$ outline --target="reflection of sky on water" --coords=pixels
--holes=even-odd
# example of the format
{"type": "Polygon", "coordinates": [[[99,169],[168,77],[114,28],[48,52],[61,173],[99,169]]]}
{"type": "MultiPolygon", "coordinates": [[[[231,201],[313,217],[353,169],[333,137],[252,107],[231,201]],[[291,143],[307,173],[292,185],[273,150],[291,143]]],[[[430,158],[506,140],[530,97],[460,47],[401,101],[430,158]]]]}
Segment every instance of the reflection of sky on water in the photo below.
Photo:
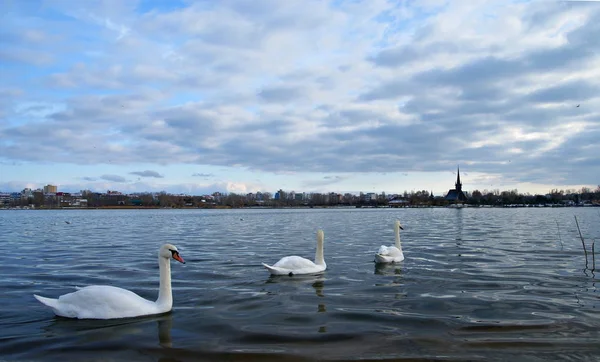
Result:
{"type": "Polygon", "coordinates": [[[0,321],[6,336],[0,358],[27,360],[49,355],[53,358],[93,360],[105,356],[134,361],[141,354],[185,360],[212,353],[294,353],[321,358],[346,359],[356,355],[374,357],[373,351],[387,351],[389,356],[398,356],[413,348],[408,357],[431,358],[442,354],[461,359],[517,353],[537,357],[536,345],[552,340],[552,360],[576,343],[584,361],[597,346],[600,323],[594,312],[600,308],[596,276],[584,268],[583,252],[572,214],[576,212],[585,238],[592,238],[599,233],[596,210],[572,209],[506,209],[262,210],[179,210],[6,212],[0,215],[10,237],[2,241],[11,251],[0,264],[0,290],[6,303],[0,304],[0,321]],[[159,280],[155,248],[167,239],[177,245],[188,264],[172,266],[174,309],[169,315],[122,321],[74,321],[56,318],[32,297],[33,292],[53,297],[72,291],[74,285],[107,284],[129,289],[148,299],[155,299],[159,280]],[[259,263],[284,255],[314,256],[314,232],[318,228],[326,229],[325,257],[329,268],[321,275],[271,277],[259,263]],[[392,225],[399,218],[405,228],[401,235],[406,258],[402,263],[375,265],[372,254],[380,245],[393,243],[392,225]],[[52,225],[46,233],[48,221],[68,219],[73,223],[52,225]],[[556,219],[560,223],[563,248],[557,238],[556,219]],[[482,344],[482,337],[488,343],[506,343],[492,348],[482,344]],[[519,342],[532,347],[512,348],[514,340],[519,342]],[[564,338],[555,340],[557,330],[564,338]]]}

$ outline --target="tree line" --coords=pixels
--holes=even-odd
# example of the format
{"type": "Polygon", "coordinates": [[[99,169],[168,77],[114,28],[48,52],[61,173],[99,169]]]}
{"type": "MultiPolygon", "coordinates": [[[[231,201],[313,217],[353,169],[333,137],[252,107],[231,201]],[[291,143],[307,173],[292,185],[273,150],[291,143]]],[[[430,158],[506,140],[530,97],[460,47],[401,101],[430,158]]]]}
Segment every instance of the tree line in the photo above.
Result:
{"type": "Polygon", "coordinates": [[[553,189],[547,194],[543,195],[526,193],[519,193],[517,189],[502,191],[497,189],[493,190],[482,190],[484,191],[475,190],[467,194],[469,204],[478,205],[501,205],[522,204],[527,205],[550,204],[562,204],[571,203],[575,204],[596,202],[600,202],[600,185],[594,190],[584,187],[579,190],[571,189],[563,190],[553,189]]]}
{"type": "MultiPolygon", "coordinates": [[[[200,208],[215,208],[266,207],[313,207],[336,206],[375,207],[387,207],[391,199],[403,200],[405,206],[445,206],[451,202],[444,199],[444,195],[435,196],[426,190],[414,191],[405,191],[401,194],[394,195],[378,194],[362,194],[312,193],[302,197],[295,197],[280,190],[277,198],[268,192],[253,194],[223,193],[215,193],[201,196],[175,195],[164,192],[154,193],[140,193],[133,195],[128,195],[116,193],[106,194],[89,191],[82,192],[81,199],[86,199],[86,203],[78,206],[91,208],[104,207],[142,207],[183,208],[187,207],[200,208]]],[[[497,189],[479,191],[465,192],[468,199],[466,204],[499,206],[519,204],[523,205],[600,203],[600,185],[594,190],[585,187],[578,190],[571,189],[563,190],[553,189],[546,195],[523,193],[519,193],[517,189],[501,191],[497,189]]],[[[73,207],[73,199],[68,193],[61,197],[45,195],[40,192],[34,192],[32,196],[26,199],[11,200],[8,206],[22,206],[33,205],[38,208],[50,208],[73,207]]]]}

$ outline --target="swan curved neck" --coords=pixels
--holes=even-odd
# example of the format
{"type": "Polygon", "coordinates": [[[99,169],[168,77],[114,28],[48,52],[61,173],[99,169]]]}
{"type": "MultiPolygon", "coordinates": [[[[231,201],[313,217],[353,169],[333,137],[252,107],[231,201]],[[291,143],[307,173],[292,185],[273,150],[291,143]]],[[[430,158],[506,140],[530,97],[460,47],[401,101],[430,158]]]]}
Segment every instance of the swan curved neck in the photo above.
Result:
{"type": "Polygon", "coordinates": [[[159,256],[158,259],[160,275],[159,290],[158,299],[156,300],[156,304],[170,311],[173,302],[172,298],[171,283],[171,279],[170,260],[166,258],[159,256]]]}
{"type": "Polygon", "coordinates": [[[322,235],[318,235],[317,241],[317,245],[315,257],[315,264],[319,265],[323,265],[325,264],[324,259],[324,248],[323,243],[324,245],[324,239],[322,235]]]}

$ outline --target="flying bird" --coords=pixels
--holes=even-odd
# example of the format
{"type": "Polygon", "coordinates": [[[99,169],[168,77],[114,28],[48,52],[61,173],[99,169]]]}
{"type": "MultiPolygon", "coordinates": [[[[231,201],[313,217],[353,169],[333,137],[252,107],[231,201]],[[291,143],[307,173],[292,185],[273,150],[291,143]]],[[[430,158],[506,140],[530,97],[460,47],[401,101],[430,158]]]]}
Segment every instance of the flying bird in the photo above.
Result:
{"type": "Polygon", "coordinates": [[[579,104],[575,107],[579,108],[581,106],[579,104]]]}

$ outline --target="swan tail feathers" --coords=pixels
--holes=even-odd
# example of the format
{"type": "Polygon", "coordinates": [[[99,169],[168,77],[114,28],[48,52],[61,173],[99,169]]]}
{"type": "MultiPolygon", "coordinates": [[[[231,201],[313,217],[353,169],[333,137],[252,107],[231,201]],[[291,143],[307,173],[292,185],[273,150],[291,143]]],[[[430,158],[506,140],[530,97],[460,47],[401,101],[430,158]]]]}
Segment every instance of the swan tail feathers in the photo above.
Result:
{"type": "Polygon", "coordinates": [[[58,308],[58,299],[56,299],[44,297],[37,295],[34,294],[34,297],[41,303],[53,309],[57,310],[58,308]]]}
{"type": "Polygon", "coordinates": [[[403,255],[389,256],[379,254],[375,254],[375,262],[378,263],[393,263],[400,262],[404,260],[404,256],[403,255]]]}
{"type": "Polygon", "coordinates": [[[270,271],[271,272],[273,272],[277,270],[278,269],[274,267],[266,264],[264,263],[262,263],[263,267],[270,271]]]}
{"type": "Polygon", "coordinates": [[[379,254],[375,254],[375,262],[378,263],[389,263],[393,261],[393,259],[387,256],[379,254]]]}
{"type": "Polygon", "coordinates": [[[388,247],[383,245],[381,246],[380,247],[377,253],[377,254],[382,255],[388,255],[389,253],[388,247]]]}
{"type": "Polygon", "coordinates": [[[264,263],[261,264],[273,275],[288,275],[289,273],[289,271],[283,270],[283,269],[268,265],[264,263]]]}
{"type": "Polygon", "coordinates": [[[263,263],[262,262],[263,267],[270,271],[273,270],[275,269],[271,266],[267,264],[263,263]]]}

